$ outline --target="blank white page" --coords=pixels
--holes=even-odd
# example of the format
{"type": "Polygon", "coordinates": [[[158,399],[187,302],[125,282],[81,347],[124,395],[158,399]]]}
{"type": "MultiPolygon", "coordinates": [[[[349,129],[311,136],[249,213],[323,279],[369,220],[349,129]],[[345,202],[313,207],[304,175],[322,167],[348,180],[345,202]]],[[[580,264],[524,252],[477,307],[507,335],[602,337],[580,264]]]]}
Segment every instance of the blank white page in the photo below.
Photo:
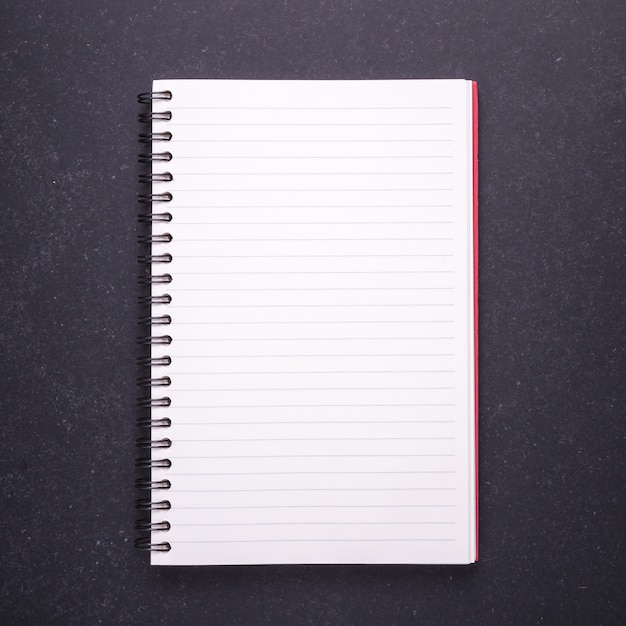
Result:
{"type": "Polygon", "coordinates": [[[475,560],[474,305],[472,154],[472,82],[457,80],[316,81],[157,80],[152,90],[172,92],[172,100],[153,102],[153,112],[171,112],[171,120],[153,121],[153,133],[171,133],[171,141],[153,143],[153,152],[170,152],[172,160],[153,164],[153,173],[170,172],[172,181],[153,183],[153,194],[172,193],[172,200],[152,209],[171,213],[171,222],[153,224],[153,234],[171,234],[172,242],[153,244],[153,255],[171,253],[172,263],[152,267],[155,274],[169,272],[172,283],[153,286],[153,295],[170,294],[171,303],[152,306],[152,316],[170,315],[172,324],[154,328],[173,337],[171,345],[153,347],[153,357],[171,356],[171,365],[152,367],[152,377],[169,376],[171,385],[153,388],[153,398],[170,397],[171,405],[152,409],[153,418],[169,417],[172,427],[153,429],[153,439],[170,438],[171,448],[153,451],[153,459],[170,458],[172,467],[153,470],[153,480],[170,480],[170,490],[153,492],[153,501],[168,500],[172,508],[153,512],[152,521],[169,521],[170,530],[152,532],[152,542],[168,541],[171,551],[152,553],[153,564],[386,563],[467,563],[475,560]]]}

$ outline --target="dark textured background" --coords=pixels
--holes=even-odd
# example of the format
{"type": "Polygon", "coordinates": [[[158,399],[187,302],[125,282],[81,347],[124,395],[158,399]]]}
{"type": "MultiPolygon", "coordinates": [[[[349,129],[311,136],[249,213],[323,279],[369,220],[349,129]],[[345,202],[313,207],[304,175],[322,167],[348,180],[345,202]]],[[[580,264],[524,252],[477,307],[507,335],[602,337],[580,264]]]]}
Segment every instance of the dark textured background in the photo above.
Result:
{"type": "Polygon", "coordinates": [[[0,622],[7,624],[180,623],[243,624],[617,624],[626,619],[623,589],[625,356],[624,127],[624,3],[617,0],[404,0],[340,0],[44,1],[4,2],[0,23],[0,131],[2,137],[0,267],[1,396],[0,401],[0,622]],[[136,295],[137,92],[148,90],[153,78],[345,78],[460,77],[478,80],[480,101],[480,473],[481,563],[467,567],[298,567],[150,568],[146,555],[133,550],[136,295]]]}

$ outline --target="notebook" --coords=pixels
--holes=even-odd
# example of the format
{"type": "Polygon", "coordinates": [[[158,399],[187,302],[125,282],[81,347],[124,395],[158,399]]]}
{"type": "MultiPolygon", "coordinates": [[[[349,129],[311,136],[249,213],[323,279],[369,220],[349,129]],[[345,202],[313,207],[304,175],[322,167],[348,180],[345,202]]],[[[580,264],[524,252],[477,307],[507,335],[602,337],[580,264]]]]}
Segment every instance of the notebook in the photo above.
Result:
{"type": "Polygon", "coordinates": [[[137,444],[148,451],[136,463],[145,473],[136,483],[143,493],[137,504],[147,517],[137,523],[139,547],[150,551],[153,565],[282,564],[466,564],[477,560],[477,85],[465,80],[264,81],[260,80],[155,80],[151,92],[141,95],[144,150],[141,201],[148,210],[139,217],[151,230],[141,235],[143,274],[146,335],[139,340],[151,350],[140,358],[142,388],[140,426],[149,429],[137,444]]]}

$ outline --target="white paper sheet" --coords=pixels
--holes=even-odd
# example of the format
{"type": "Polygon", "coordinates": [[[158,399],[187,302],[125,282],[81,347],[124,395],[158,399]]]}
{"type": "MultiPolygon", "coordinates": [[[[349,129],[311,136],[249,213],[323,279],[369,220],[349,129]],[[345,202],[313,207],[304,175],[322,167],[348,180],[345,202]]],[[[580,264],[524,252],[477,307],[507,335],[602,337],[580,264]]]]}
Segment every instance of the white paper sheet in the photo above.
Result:
{"type": "Polygon", "coordinates": [[[153,470],[153,480],[169,479],[171,489],[153,492],[153,500],[168,499],[172,509],[154,512],[153,521],[169,520],[170,531],[153,532],[153,542],[169,541],[172,551],[151,554],[154,564],[385,563],[468,563],[475,559],[474,366],[471,83],[467,81],[265,81],[155,80],[153,91],[172,91],[172,101],[154,101],[154,111],[172,111],[172,120],[153,122],[153,132],[172,132],[171,142],[154,142],[153,151],[169,150],[173,160],[154,164],[153,172],[172,172],[173,181],[153,184],[153,193],[171,192],[173,201],[153,208],[171,212],[172,222],[153,225],[154,234],[171,233],[172,243],[154,245],[153,254],[171,253],[173,262],[152,269],[173,275],[172,284],[154,286],[153,294],[171,294],[171,304],[153,306],[153,315],[171,315],[172,325],[154,328],[173,336],[172,345],[154,347],[153,356],[171,355],[170,367],[153,367],[152,377],[170,376],[172,386],[153,389],[153,397],[171,397],[171,407],[153,409],[153,417],[170,417],[170,429],[153,429],[154,438],[169,437],[173,443],[170,449],[153,451],[153,458],[171,458],[171,469],[153,470]]]}

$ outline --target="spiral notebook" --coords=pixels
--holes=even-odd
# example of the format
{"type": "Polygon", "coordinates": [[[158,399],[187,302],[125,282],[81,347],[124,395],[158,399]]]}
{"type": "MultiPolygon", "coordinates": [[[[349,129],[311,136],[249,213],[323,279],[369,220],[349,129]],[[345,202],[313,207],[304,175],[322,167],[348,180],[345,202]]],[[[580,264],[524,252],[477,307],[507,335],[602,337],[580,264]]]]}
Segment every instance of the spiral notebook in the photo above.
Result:
{"type": "Polygon", "coordinates": [[[145,296],[151,353],[140,358],[141,383],[150,395],[141,399],[140,425],[150,429],[138,444],[151,452],[137,461],[148,473],[137,481],[144,494],[137,504],[147,515],[137,526],[142,535],[136,545],[151,552],[151,562],[158,565],[375,563],[460,564],[477,560],[477,307],[477,106],[475,82],[460,80],[318,81],[156,80],[152,92],[140,95],[147,171],[140,177],[150,230],[140,237],[150,294],[145,296]]]}

